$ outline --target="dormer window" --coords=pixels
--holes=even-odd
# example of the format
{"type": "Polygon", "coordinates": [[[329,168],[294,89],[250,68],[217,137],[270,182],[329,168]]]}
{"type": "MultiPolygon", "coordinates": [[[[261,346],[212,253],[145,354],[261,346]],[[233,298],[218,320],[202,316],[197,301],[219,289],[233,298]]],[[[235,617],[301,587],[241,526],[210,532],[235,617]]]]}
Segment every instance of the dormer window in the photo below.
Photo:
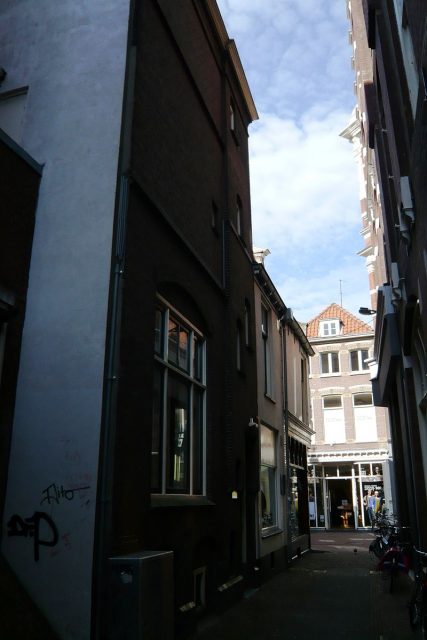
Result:
{"type": "Polygon", "coordinates": [[[340,331],[340,323],[338,319],[328,320],[324,320],[320,322],[319,329],[319,335],[322,337],[334,336],[339,335],[340,331]]]}

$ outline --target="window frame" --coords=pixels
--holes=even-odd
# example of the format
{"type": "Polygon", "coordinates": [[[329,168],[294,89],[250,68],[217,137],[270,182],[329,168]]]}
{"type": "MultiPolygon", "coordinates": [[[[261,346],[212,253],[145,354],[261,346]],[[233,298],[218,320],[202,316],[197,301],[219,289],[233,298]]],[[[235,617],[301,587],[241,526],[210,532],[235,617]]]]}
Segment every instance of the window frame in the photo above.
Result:
{"type": "Polygon", "coordinates": [[[341,372],[339,351],[325,351],[319,353],[320,368],[320,372],[322,376],[340,375],[341,372]],[[333,372],[333,356],[336,355],[337,357],[338,370],[333,372]],[[323,371],[323,366],[324,356],[327,356],[328,371],[323,371]]]}
{"type": "Polygon", "coordinates": [[[234,105],[232,100],[230,100],[229,107],[229,123],[230,131],[234,133],[235,131],[236,121],[235,110],[234,105]]]}
{"type": "Polygon", "coordinates": [[[367,363],[365,368],[363,365],[365,361],[369,358],[369,349],[362,349],[351,349],[349,352],[349,359],[350,369],[351,373],[364,373],[369,371],[369,366],[367,363]],[[357,369],[353,368],[352,354],[357,353],[357,363],[358,367],[357,369]],[[364,352],[366,353],[366,358],[362,357],[364,352]]]}
{"type": "Polygon", "coordinates": [[[343,407],[343,402],[342,395],[340,394],[328,394],[323,396],[322,397],[322,409],[325,410],[342,409],[343,407]],[[333,398],[339,398],[340,400],[340,404],[335,406],[325,406],[325,400],[328,398],[333,398]]]}
{"type": "Polygon", "coordinates": [[[353,408],[374,406],[373,399],[373,394],[370,390],[366,392],[357,392],[352,394],[352,404],[353,408]],[[357,405],[355,401],[357,396],[367,396],[369,395],[371,399],[369,403],[358,404],[357,405]]]}
{"type": "MultiPolygon", "coordinates": [[[[153,404],[152,438],[151,443],[151,494],[157,496],[206,496],[206,340],[201,331],[166,300],[158,295],[156,307],[156,330],[154,344],[154,357],[153,386],[158,380],[158,405],[153,404]],[[183,331],[187,333],[188,341],[187,367],[182,366],[180,354],[172,360],[170,356],[170,322],[176,322],[183,331]],[[183,436],[178,438],[182,442],[177,444],[177,431],[173,435],[171,413],[175,399],[172,395],[174,384],[176,389],[180,386],[188,396],[184,407],[175,407],[175,430],[177,426],[177,411],[179,411],[178,422],[183,421],[183,436]],[[176,478],[180,465],[177,454],[173,454],[173,444],[180,447],[185,444],[182,455],[185,461],[184,476],[180,481],[176,478]],[[154,466],[154,455],[158,455],[158,463],[154,466]],[[158,439],[158,452],[153,448],[158,439]],[[158,415],[157,434],[155,420],[158,415]]],[[[152,398],[156,398],[155,391],[152,398]]]]}
{"type": "Polygon", "coordinates": [[[263,361],[264,383],[264,394],[268,397],[272,399],[273,395],[272,357],[270,336],[271,330],[271,309],[261,300],[261,333],[263,348],[263,361]],[[265,316],[265,322],[263,321],[265,316]]]}
{"type": "MultiPolygon", "coordinates": [[[[278,530],[279,514],[278,468],[278,454],[277,450],[278,434],[276,430],[268,426],[261,423],[260,426],[260,515],[261,533],[264,538],[278,530]],[[268,502],[272,501],[271,508],[272,521],[264,526],[262,508],[262,469],[267,470],[268,492],[268,502]],[[273,439],[273,463],[263,460],[262,449],[262,431],[270,433],[273,439]]],[[[267,496],[264,494],[267,507],[267,496]]]]}
{"type": "Polygon", "coordinates": [[[321,320],[319,324],[319,333],[321,337],[334,337],[340,335],[340,323],[339,319],[328,319],[326,320],[321,320]]]}

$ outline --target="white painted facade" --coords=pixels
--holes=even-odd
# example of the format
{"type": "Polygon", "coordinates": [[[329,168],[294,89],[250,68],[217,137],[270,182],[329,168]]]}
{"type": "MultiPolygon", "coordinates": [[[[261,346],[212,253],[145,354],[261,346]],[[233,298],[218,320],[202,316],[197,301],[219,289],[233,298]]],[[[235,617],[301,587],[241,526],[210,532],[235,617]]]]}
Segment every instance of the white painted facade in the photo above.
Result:
{"type": "Polygon", "coordinates": [[[61,638],[84,640],[90,637],[93,545],[111,254],[129,19],[129,0],[3,0],[0,7],[0,60],[8,75],[0,90],[0,95],[28,87],[18,129],[10,132],[31,156],[44,166],[39,195],[18,384],[1,548],[8,562],[61,638]],[[40,541],[55,541],[51,521],[58,532],[55,546],[38,545],[32,534],[38,527],[40,541]]]}

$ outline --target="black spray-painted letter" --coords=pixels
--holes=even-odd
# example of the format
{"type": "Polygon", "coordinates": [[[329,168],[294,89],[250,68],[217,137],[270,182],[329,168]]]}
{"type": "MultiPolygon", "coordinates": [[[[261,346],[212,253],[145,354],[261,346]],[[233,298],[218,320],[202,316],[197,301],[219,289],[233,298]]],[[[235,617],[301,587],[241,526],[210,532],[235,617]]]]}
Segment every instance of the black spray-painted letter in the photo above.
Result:
{"type": "Polygon", "coordinates": [[[39,547],[42,546],[54,547],[57,543],[59,538],[58,531],[55,524],[50,516],[44,512],[35,511],[32,517],[23,519],[21,516],[14,514],[7,523],[8,530],[6,535],[10,536],[15,536],[32,537],[34,541],[34,561],[39,562],[39,547]],[[40,537],[40,524],[43,520],[50,529],[51,535],[50,539],[44,539],[40,537]]]}

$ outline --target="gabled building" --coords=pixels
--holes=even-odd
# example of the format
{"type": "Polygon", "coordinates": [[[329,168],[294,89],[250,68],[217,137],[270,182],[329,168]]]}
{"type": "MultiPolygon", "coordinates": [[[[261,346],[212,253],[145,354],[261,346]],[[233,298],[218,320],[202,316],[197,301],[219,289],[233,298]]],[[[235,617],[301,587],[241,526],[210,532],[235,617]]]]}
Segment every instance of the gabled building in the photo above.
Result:
{"type": "MultiPolygon", "coordinates": [[[[256,349],[244,349],[239,367],[235,357],[246,323],[254,330],[255,318],[248,157],[248,126],[258,115],[233,41],[229,38],[215,1],[125,0],[66,3],[44,0],[40,3],[3,3],[0,9],[2,32],[0,54],[5,73],[0,95],[0,125],[43,169],[36,214],[3,516],[2,552],[20,581],[61,639],[120,638],[133,634],[155,639],[190,634],[200,616],[237,599],[254,574],[258,541],[254,513],[260,474],[247,424],[257,415],[256,349]]],[[[22,293],[25,297],[26,262],[22,269],[22,293]]]]}
{"type": "Polygon", "coordinates": [[[307,483],[307,450],[312,436],[309,413],[308,363],[313,351],[303,330],[279,295],[264,266],[264,258],[270,252],[254,249],[256,343],[258,379],[258,425],[260,482],[257,507],[258,535],[257,559],[262,578],[285,567],[293,558],[309,548],[308,488],[307,483]]]}
{"type": "Polygon", "coordinates": [[[350,0],[348,6],[354,51],[360,126],[363,130],[362,143],[364,156],[372,158],[375,164],[378,202],[380,206],[379,226],[383,229],[385,278],[376,280],[372,311],[376,312],[373,383],[375,405],[388,407],[395,456],[396,488],[396,509],[402,523],[411,527],[413,540],[424,549],[427,545],[425,523],[427,519],[427,464],[426,373],[427,315],[425,311],[427,297],[426,226],[427,196],[426,180],[427,162],[425,153],[427,134],[426,66],[427,62],[427,6],[417,0],[394,1],[378,0],[350,0]],[[364,61],[360,60],[360,51],[364,51],[364,61]],[[363,68],[368,69],[368,75],[363,76],[363,68]]]}
{"type": "Polygon", "coordinates": [[[308,454],[310,502],[310,523],[312,527],[338,528],[360,528],[370,525],[364,498],[373,491],[379,491],[386,507],[392,510],[392,454],[384,409],[374,406],[369,364],[373,354],[374,340],[373,329],[334,302],[307,324],[307,335],[316,354],[311,360],[310,380],[313,438],[308,454]]]}

